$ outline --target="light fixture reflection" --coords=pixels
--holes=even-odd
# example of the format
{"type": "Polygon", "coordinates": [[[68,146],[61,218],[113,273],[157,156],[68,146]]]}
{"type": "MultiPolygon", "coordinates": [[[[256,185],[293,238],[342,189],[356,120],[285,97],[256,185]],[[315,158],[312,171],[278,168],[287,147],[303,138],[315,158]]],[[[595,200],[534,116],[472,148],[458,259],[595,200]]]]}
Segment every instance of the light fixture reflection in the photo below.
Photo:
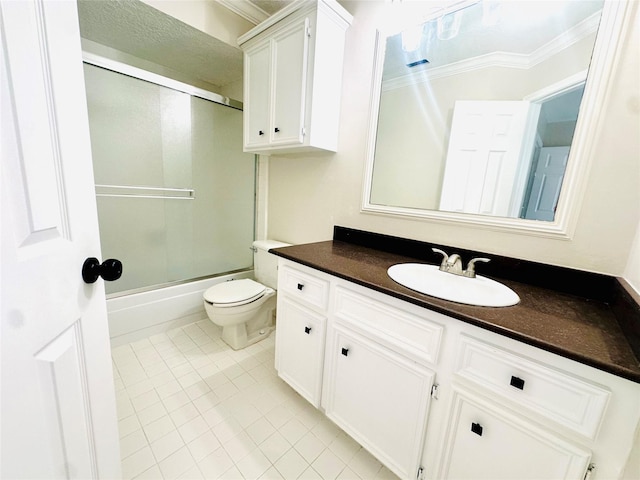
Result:
{"type": "Polygon", "coordinates": [[[437,21],[437,33],[438,39],[443,40],[448,40],[453,38],[458,35],[463,14],[463,10],[460,10],[455,12],[439,17],[437,21]]]}
{"type": "Polygon", "coordinates": [[[486,27],[493,26],[497,25],[500,20],[500,10],[501,2],[496,0],[484,0],[482,4],[483,11],[482,18],[482,25],[486,27]]]}
{"type": "Polygon", "coordinates": [[[412,52],[416,50],[420,47],[422,36],[423,29],[423,25],[418,25],[403,31],[401,35],[402,43],[402,47],[403,51],[408,52],[412,52]]]}

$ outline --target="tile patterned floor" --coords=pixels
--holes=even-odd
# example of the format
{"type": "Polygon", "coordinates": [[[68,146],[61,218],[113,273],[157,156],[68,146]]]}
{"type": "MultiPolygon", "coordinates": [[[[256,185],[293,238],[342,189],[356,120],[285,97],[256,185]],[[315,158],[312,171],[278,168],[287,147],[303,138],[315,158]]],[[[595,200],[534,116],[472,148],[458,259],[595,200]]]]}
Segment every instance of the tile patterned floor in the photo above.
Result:
{"type": "Polygon", "coordinates": [[[348,480],[398,479],[391,472],[277,377],[274,367],[274,335],[242,351],[233,351],[220,338],[220,329],[206,320],[112,349],[117,398],[123,477],[127,479],[301,479],[348,480]]]}

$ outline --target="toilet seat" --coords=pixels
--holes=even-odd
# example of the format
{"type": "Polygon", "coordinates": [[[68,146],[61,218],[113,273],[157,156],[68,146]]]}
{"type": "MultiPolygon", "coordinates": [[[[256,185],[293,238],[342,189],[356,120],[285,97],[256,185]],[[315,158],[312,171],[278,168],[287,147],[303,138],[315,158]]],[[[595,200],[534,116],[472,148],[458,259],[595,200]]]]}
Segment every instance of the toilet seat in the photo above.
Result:
{"type": "Polygon", "coordinates": [[[225,282],[215,285],[206,290],[203,295],[206,302],[217,307],[232,307],[253,302],[263,296],[267,290],[267,287],[251,279],[243,279],[225,282]]]}

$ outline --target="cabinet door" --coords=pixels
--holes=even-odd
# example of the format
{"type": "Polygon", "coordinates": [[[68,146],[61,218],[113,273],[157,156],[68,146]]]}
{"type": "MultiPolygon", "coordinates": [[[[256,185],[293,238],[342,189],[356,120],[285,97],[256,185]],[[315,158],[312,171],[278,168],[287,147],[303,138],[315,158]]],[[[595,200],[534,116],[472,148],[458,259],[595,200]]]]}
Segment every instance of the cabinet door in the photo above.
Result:
{"type": "Polygon", "coordinates": [[[325,405],[327,416],[359,442],[401,478],[415,478],[421,456],[430,397],[430,389],[433,382],[433,373],[389,350],[356,334],[335,328],[327,352],[331,366],[327,378],[325,405]]]}
{"type": "Polygon", "coordinates": [[[326,325],[325,317],[306,308],[285,297],[280,297],[277,316],[276,343],[276,352],[279,376],[316,407],[320,405],[326,325]]]}
{"type": "Polygon", "coordinates": [[[270,137],[269,129],[270,66],[271,58],[270,41],[266,41],[245,52],[244,59],[244,73],[246,77],[244,99],[245,104],[244,122],[245,148],[267,145],[270,137]]]}
{"type": "Polygon", "coordinates": [[[491,406],[478,399],[455,392],[442,468],[438,478],[449,479],[500,480],[583,479],[591,456],[589,452],[505,410],[491,406]]]}
{"type": "Polygon", "coordinates": [[[272,39],[274,79],[273,92],[273,114],[270,135],[272,145],[300,144],[304,141],[302,132],[305,114],[308,52],[308,38],[307,34],[309,23],[308,18],[299,20],[276,34],[272,39]]]}

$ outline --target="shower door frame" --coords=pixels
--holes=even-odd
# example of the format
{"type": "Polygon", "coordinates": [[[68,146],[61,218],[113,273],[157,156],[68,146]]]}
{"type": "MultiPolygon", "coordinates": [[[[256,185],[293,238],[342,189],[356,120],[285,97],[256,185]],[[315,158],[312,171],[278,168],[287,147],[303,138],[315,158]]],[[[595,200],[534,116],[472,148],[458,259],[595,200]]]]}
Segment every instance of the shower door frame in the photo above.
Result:
{"type": "Polygon", "coordinates": [[[117,61],[100,56],[83,50],[82,54],[83,62],[91,65],[155,84],[175,90],[229,107],[243,111],[243,102],[182,82],[136,67],[117,61]]]}
{"type": "MultiPolygon", "coordinates": [[[[83,63],[124,75],[174,90],[228,107],[238,110],[243,112],[243,102],[171,78],[89,52],[82,50],[82,57],[83,63]]],[[[106,295],[107,300],[113,299],[130,295],[148,292],[168,287],[178,286],[193,282],[197,282],[217,277],[229,276],[234,277],[238,275],[242,278],[244,273],[251,271],[251,269],[242,268],[235,270],[155,284],[112,293],[106,295]]],[[[258,181],[259,157],[255,154],[254,181],[254,216],[253,221],[254,241],[256,238],[256,228],[258,205],[258,181]]],[[[169,197],[184,200],[190,200],[194,198],[193,190],[183,189],[150,189],[154,190],[171,190],[169,197]]],[[[131,186],[110,186],[110,188],[124,188],[131,189],[131,186]]],[[[150,198],[162,198],[159,196],[135,195],[150,198]]],[[[106,187],[100,184],[95,187],[106,187]]],[[[96,195],[103,196],[104,194],[96,193],[96,195]]]]}

